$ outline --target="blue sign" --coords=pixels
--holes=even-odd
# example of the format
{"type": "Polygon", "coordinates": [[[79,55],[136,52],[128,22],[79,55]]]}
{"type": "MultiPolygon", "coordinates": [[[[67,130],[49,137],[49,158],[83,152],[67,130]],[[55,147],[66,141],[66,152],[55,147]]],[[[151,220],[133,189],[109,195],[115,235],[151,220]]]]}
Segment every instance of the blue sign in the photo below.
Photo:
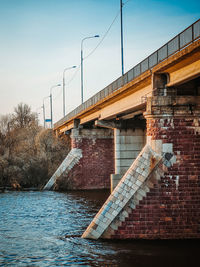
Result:
{"type": "Polygon", "coordinates": [[[51,122],[51,119],[45,119],[45,122],[51,122]]]}

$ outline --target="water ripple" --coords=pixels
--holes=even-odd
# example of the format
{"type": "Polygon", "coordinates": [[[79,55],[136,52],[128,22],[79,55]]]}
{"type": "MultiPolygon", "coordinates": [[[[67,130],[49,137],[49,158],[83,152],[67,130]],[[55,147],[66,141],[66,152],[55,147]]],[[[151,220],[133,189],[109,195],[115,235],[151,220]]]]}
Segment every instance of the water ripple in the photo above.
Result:
{"type": "Polygon", "coordinates": [[[134,266],[192,266],[192,262],[196,262],[195,255],[198,255],[197,251],[198,247],[195,243],[183,243],[167,243],[148,243],[132,241],[119,242],[86,240],[81,238],[82,233],[107,197],[105,193],[80,192],[72,193],[40,192],[10,192],[0,194],[0,266],[37,266],[39,267],[52,266],[134,266]]]}

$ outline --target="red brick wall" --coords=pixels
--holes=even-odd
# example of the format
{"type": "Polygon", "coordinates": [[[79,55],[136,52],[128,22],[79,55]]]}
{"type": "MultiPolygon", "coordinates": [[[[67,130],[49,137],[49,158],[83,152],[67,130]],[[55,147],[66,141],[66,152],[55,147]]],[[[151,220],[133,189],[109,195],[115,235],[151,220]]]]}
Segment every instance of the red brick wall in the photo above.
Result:
{"type": "Polygon", "coordinates": [[[131,211],[126,219],[118,229],[113,233],[112,238],[123,238],[121,239],[132,238],[160,239],[189,238],[200,238],[200,127],[200,118],[186,115],[182,117],[161,118],[155,117],[147,118],[147,135],[152,137],[153,140],[161,140],[165,143],[173,143],[173,152],[176,157],[176,163],[170,168],[165,168],[165,174],[161,179],[139,203],[134,210],[131,211]]]}
{"type": "Polygon", "coordinates": [[[102,189],[110,189],[110,174],[114,173],[114,150],[113,131],[105,129],[96,129],[86,130],[82,129],[78,130],[75,129],[71,136],[71,148],[77,148],[82,150],[82,157],[78,163],[70,170],[68,174],[57,181],[57,190],[79,190],[102,189]]]}
{"type": "Polygon", "coordinates": [[[98,139],[90,139],[84,138],[78,141],[73,140],[73,147],[77,148],[82,149],[83,156],[78,165],[73,168],[70,173],[71,178],[73,181],[73,187],[80,189],[97,189],[110,188],[110,174],[114,172],[114,148],[113,139],[104,138],[98,139]]]}

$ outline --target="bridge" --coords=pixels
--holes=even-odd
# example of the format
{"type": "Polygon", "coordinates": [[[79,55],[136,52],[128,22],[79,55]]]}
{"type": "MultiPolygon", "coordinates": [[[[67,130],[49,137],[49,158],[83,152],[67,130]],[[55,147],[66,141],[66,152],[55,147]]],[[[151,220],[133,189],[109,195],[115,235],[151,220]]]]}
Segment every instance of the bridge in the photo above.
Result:
{"type": "Polygon", "coordinates": [[[65,189],[96,189],[111,188],[111,194],[86,230],[82,237],[95,239],[102,238],[115,238],[120,239],[137,238],[151,239],[200,238],[200,19],[168,42],[140,63],[64,117],[53,126],[57,135],[70,134],[71,140],[71,150],[65,161],[54,175],[46,188],[54,186],[65,189]]]}

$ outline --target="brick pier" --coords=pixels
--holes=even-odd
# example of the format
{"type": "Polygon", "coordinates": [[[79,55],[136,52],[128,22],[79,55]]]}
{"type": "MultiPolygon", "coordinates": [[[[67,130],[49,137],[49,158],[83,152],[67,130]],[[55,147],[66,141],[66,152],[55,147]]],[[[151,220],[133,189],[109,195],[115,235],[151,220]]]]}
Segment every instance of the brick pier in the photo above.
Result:
{"type": "Polygon", "coordinates": [[[154,184],[154,186],[130,213],[118,229],[112,234],[111,238],[136,238],[159,239],[197,238],[200,238],[200,97],[195,98],[189,97],[187,98],[181,97],[174,99],[170,97],[158,97],[150,99],[151,110],[147,111],[146,115],[147,123],[147,135],[153,148],[159,152],[161,146],[165,147],[169,157],[173,154],[176,158],[176,162],[171,166],[162,166],[164,172],[159,181],[154,184]],[[175,107],[172,103],[176,103],[175,107]]]}
{"type": "Polygon", "coordinates": [[[142,239],[169,239],[192,238],[200,238],[200,97],[186,96],[188,97],[156,96],[148,99],[147,108],[145,115],[147,122],[147,143],[146,147],[139,155],[133,164],[129,169],[83,235],[84,238],[142,239]]]}
{"type": "Polygon", "coordinates": [[[56,188],[60,190],[78,190],[105,189],[110,189],[110,174],[114,172],[114,152],[113,135],[113,131],[109,129],[88,129],[76,128],[71,131],[71,148],[81,149],[82,153],[82,157],[80,160],[72,169],[67,175],[57,180],[56,184],[56,188]]]}

